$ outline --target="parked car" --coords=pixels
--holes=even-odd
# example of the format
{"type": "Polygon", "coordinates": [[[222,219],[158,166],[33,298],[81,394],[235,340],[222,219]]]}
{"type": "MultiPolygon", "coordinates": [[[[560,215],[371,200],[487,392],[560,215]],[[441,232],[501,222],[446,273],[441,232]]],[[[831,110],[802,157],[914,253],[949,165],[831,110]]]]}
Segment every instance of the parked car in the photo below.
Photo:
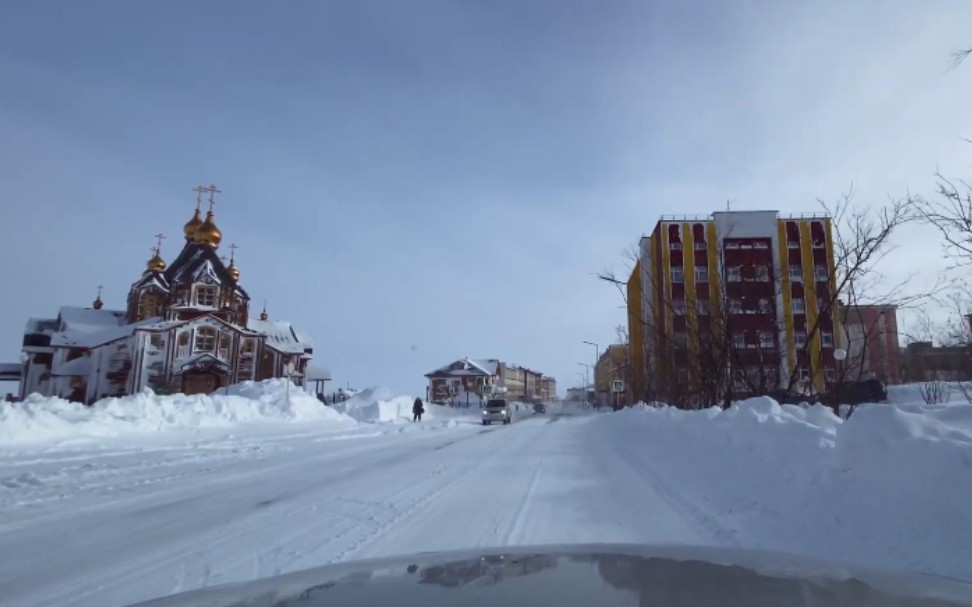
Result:
{"type": "Polygon", "coordinates": [[[844,404],[855,405],[863,403],[875,403],[886,402],[888,395],[887,389],[879,379],[868,379],[859,381],[848,381],[836,383],[830,386],[828,392],[829,399],[837,404],[844,404]]]}
{"type": "Polygon", "coordinates": [[[482,425],[489,425],[494,422],[501,422],[508,425],[511,421],[511,409],[508,403],[505,399],[491,399],[487,401],[482,413],[482,425]]]}
{"type": "Polygon", "coordinates": [[[542,403],[537,403],[533,405],[533,407],[534,413],[539,414],[544,414],[545,412],[545,405],[542,403]]]}

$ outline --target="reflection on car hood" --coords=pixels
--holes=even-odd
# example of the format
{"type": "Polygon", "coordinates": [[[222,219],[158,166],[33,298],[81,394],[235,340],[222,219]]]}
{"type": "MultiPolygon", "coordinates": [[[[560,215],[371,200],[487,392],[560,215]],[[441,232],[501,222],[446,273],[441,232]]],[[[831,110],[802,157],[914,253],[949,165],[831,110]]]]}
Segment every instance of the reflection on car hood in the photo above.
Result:
{"type": "Polygon", "coordinates": [[[872,570],[774,553],[719,548],[615,545],[577,545],[435,553],[327,566],[246,583],[213,587],[139,604],[143,607],[237,607],[433,606],[555,605],[559,607],[588,606],[785,607],[925,607],[972,606],[972,584],[939,577],[872,570]]]}

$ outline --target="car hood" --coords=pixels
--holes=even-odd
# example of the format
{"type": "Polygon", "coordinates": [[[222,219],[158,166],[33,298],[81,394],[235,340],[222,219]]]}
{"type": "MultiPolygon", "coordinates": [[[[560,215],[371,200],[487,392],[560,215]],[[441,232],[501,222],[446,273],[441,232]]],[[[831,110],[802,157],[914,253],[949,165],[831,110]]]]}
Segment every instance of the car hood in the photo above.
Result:
{"type": "Polygon", "coordinates": [[[430,553],[326,566],[245,583],[217,586],[138,604],[142,607],[235,607],[435,606],[554,605],[558,607],[588,606],[783,607],[923,607],[972,606],[972,583],[927,575],[876,570],[770,552],[702,547],[619,545],[573,545],[430,553]]]}

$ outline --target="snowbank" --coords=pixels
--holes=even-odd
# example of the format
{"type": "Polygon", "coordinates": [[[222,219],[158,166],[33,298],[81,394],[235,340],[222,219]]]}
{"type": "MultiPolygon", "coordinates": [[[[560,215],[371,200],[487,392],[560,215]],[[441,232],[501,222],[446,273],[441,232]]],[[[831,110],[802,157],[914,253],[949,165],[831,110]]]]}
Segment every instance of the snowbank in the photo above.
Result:
{"type": "Polygon", "coordinates": [[[641,472],[652,486],[671,497],[672,503],[695,519],[717,542],[735,544],[743,537],[747,547],[789,551],[891,567],[925,571],[972,580],[972,407],[966,404],[935,408],[912,402],[906,405],[863,405],[845,422],[823,406],[782,406],[766,397],[741,402],[727,410],[680,411],[672,408],[640,406],[594,420],[590,439],[616,450],[619,461],[641,472]]]}
{"type": "MultiPolygon", "coordinates": [[[[346,401],[333,405],[333,409],[360,422],[373,423],[400,423],[411,422],[414,396],[397,396],[388,389],[380,387],[373,387],[359,392],[346,401]]],[[[480,408],[456,408],[424,402],[423,421],[450,421],[452,426],[464,419],[478,419],[480,408]]]]}
{"type": "Polygon", "coordinates": [[[334,404],[332,408],[336,411],[349,416],[358,421],[371,423],[382,422],[398,422],[411,421],[414,398],[407,396],[396,396],[386,388],[372,387],[356,393],[346,401],[334,404]]]}
{"type": "Polygon", "coordinates": [[[288,397],[287,380],[274,379],[261,382],[246,382],[212,395],[157,395],[148,390],[132,396],[105,399],[87,407],[60,399],[32,395],[20,403],[0,402],[0,445],[39,443],[78,438],[123,436],[129,434],[155,433],[176,429],[221,428],[268,422],[325,422],[342,428],[355,425],[352,419],[325,406],[313,396],[291,384],[288,397]]]}

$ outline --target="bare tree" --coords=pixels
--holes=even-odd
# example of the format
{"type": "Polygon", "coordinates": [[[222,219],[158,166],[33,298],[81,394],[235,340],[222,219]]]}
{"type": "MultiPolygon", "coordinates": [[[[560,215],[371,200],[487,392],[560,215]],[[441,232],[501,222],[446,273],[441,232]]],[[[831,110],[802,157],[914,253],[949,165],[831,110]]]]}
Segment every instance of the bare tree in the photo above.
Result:
{"type": "Polygon", "coordinates": [[[963,267],[972,264],[972,185],[967,181],[949,179],[940,174],[936,175],[938,182],[934,198],[915,196],[908,199],[909,204],[919,217],[939,231],[944,241],[943,246],[946,257],[953,261],[954,267],[963,267]]]}

